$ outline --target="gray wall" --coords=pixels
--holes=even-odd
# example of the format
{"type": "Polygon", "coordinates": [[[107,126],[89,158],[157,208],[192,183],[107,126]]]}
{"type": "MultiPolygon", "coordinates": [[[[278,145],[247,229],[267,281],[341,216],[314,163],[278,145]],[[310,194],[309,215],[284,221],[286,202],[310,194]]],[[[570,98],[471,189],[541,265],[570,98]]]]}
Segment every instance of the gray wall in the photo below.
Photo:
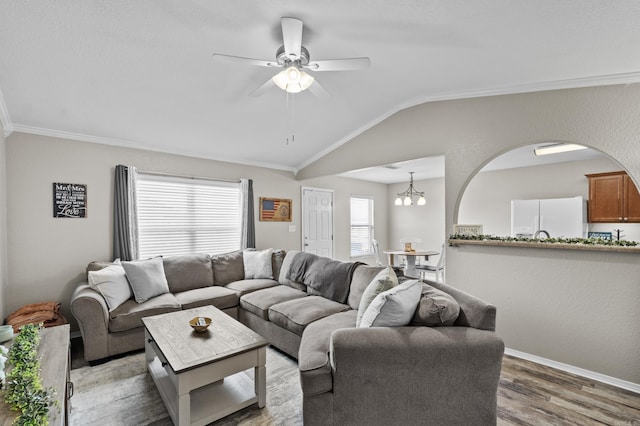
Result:
{"type": "MultiPolygon", "coordinates": [[[[299,172],[299,178],[304,179],[434,155],[445,155],[445,239],[458,219],[458,205],[468,181],[491,159],[512,148],[543,141],[569,141],[596,148],[620,162],[638,184],[640,176],[640,117],[638,113],[639,85],[628,85],[563,90],[426,103],[400,111],[299,172]]],[[[510,348],[639,384],[640,380],[640,255],[589,251],[462,246],[447,248],[447,282],[495,304],[498,310],[497,331],[510,348]]]]}
{"type": "Polygon", "coordinates": [[[244,177],[253,179],[257,214],[257,199],[262,196],[293,199],[293,222],[256,222],[256,248],[276,247],[289,250],[300,249],[301,233],[300,199],[302,186],[331,189],[335,190],[335,257],[345,260],[349,260],[349,195],[354,194],[374,196],[376,209],[375,216],[376,235],[384,245],[387,241],[387,185],[371,183],[352,179],[328,177],[299,181],[287,172],[154,152],[19,133],[13,133],[6,139],[7,155],[8,244],[10,248],[8,256],[8,283],[6,287],[7,313],[25,304],[48,300],[61,301],[63,313],[72,322],[72,329],[76,329],[76,324],[69,311],[69,299],[77,283],[83,279],[86,265],[93,260],[112,260],[113,167],[118,164],[133,165],[144,171],[156,171],[181,175],[235,179],[244,177]],[[87,184],[88,195],[88,216],[83,219],[52,218],[52,182],[87,184]],[[289,225],[295,225],[295,232],[289,232],[289,225]]]}
{"type": "Polygon", "coordinates": [[[7,224],[6,214],[6,149],[3,125],[0,120],[0,323],[4,322],[7,306],[5,293],[5,289],[7,280],[6,245],[6,222],[7,224]]]}
{"type": "MultiPolygon", "coordinates": [[[[466,188],[460,203],[458,223],[469,224],[483,224],[483,233],[501,236],[510,236],[510,222],[511,218],[510,203],[513,199],[557,198],[582,196],[587,200],[589,195],[587,174],[622,170],[622,166],[609,159],[570,162],[523,168],[481,172],[474,177],[466,188]]],[[[615,229],[622,229],[626,240],[640,241],[640,224],[589,223],[589,231],[611,232],[615,229]]]]}

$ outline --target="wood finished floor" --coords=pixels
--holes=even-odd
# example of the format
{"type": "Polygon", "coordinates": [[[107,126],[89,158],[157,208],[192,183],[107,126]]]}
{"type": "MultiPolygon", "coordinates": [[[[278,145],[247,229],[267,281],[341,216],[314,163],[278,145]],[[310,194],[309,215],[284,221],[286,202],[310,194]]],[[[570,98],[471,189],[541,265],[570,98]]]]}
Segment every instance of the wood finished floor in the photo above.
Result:
{"type": "MultiPolygon", "coordinates": [[[[498,426],[515,425],[636,425],[640,426],[640,394],[635,393],[512,356],[505,355],[498,392],[498,426]]],[[[82,359],[82,343],[80,339],[72,339],[72,368],[77,368],[88,364],[82,359]]],[[[291,375],[289,386],[296,386],[299,390],[299,380],[297,375],[291,375]]],[[[291,424],[285,420],[278,424],[287,425],[291,424]]]]}
{"type": "Polygon", "coordinates": [[[498,392],[498,425],[640,425],[640,394],[635,393],[522,359],[504,355],[501,377],[498,392]]]}

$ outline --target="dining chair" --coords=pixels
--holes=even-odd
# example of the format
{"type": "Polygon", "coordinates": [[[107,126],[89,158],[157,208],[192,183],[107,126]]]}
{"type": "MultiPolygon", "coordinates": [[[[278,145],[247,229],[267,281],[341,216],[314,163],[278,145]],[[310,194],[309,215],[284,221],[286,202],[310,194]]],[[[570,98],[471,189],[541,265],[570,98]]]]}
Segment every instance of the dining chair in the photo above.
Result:
{"type": "Polygon", "coordinates": [[[372,245],[376,260],[376,264],[379,266],[383,266],[383,264],[381,258],[380,259],[379,245],[377,240],[373,239],[372,241],[372,245]]]}
{"type": "Polygon", "coordinates": [[[444,284],[445,276],[444,277],[445,269],[445,244],[443,243],[439,259],[435,266],[429,265],[416,265],[416,270],[420,270],[421,279],[429,279],[433,273],[435,282],[444,284]]]}

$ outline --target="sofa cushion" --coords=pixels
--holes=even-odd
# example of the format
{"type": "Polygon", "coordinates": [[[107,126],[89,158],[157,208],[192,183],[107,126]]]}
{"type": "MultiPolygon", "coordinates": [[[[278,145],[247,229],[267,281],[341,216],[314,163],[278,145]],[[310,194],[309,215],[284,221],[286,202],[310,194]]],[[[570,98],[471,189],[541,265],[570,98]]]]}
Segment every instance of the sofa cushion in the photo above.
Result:
{"type": "Polygon", "coordinates": [[[211,305],[219,309],[224,309],[237,306],[239,298],[238,294],[234,291],[220,286],[210,286],[186,291],[174,294],[176,299],[183,309],[189,309],[202,306],[211,305]]]}
{"type": "Polygon", "coordinates": [[[302,336],[298,356],[301,385],[304,395],[313,395],[331,391],[333,386],[332,372],[329,355],[331,335],[335,330],[345,328],[353,328],[356,320],[357,310],[348,310],[322,318],[308,325],[302,336]]]}
{"type": "Polygon", "coordinates": [[[246,280],[235,281],[230,283],[225,286],[226,288],[234,291],[240,296],[258,290],[278,286],[278,282],[272,279],[244,279],[246,280]]]}
{"type": "Polygon", "coordinates": [[[283,261],[286,254],[285,250],[279,249],[274,249],[272,256],[272,265],[273,279],[278,281],[283,261]]]}
{"type": "Polygon", "coordinates": [[[351,281],[348,299],[347,302],[351,308],[356,310],[359,309],[361,299],[364,292],[376,275],[387,267],[364,265],[359,265],[355,270],[351,281]]]}
{"type": "Polygon", "coordinates": [[[225,285],[231,282],[244,279],[243,250],[239,250],[233,252],[211,256],[214,274],[214,281],[215,285],[225,285]]]}
{"type": "Polygon", "coordinates": [[[180,305],[174,296],[170,293],[166,293],[150,299],[142,303],[138,303],[133,300],[128,300],[109,314],[109,325],[108,327],[110,332],[120,332],[143,326],[141,319],[144,317],[177,311],[181,309],[180,305]]]}
{"type": "Polygon", "coordinates": [[[272,249],[265,249],[267,250],[253,251],[243,251],[244,277],[246,279],[261,278],[272,279],[273,277],[272,257],[273,251],[272,249]]]}
{"type": "Polygon", "coordinates": [[[358,314],[356,322],[356,327],[358,327],[365,312],[368,307],[377,295],[398,285],[398,279],[391,267],[388,267],[377,274],[366,288],[362,295],[359,307],[358,308],[358,314]]]}
{"type": "Polygon", "coordinates": [[[109,310],[112,311],[126,301],[132,297],[132,291],[126,276],[125,271],[118,260],[117,262],[99,270],[88,271],[88,283],[91,288],[99,292],[104,298],[109,310]]]}
{"type": "Polygon", "coordinates": [[[273,305],[269,309],[269,320],[273,323],[294,333],[301,336],[307,325],[317,320],[339,312],[342,312],[350,309],[348,305],[342,304],[325,298],[321,296],[312,295],[307,297],[295,299],[273,305]]]}
{"type": "Polygon", "coordinates": [[[169,289],[172,293],[176,293],[203,287],[212,286],[214,283],[213,271],[210,257],[206,254],[196,254],[194,255],[186,255],[163,257],[163,266],[169,289]]]}
{"type": "Polygon", "coordinates": [[[369,327],[402,326],[406,325],[411,321],[421,296],[422,287],[420,280],[410,280],[381,293],[375,297],[363,315],[359,327],[369,327]]]}
{"type": "Polygon", "coordinates": [[[242,296],[240,300],[240,307],[245,310],[254,314],[265,320],[269,320],[269,308],[276,304],[290,300],[307,297],[307,293],[284,285],[278,285],[273,287],[255,291],[242,296]]]}
{"type": "Polygon", "coordinates": [[[278,277],[278,280],[280,284],[288,286],[306,292],[307,289],[305,284],[293,281],[287,278],[290,267],[294,257],[298,253],[301,251],[288,251],[284,257],[278,277]]]}
{"type": "Polygon", "coordinates": [[[93,261],[88,264],[86,268],[87,278],[88,281],[88,273],[91,271],[97,271],[107,267],[116,263],[116,261],[120,262],[120,259],[116,259],[114,262],[104,261],[93,261]]]}
{"type": "Polygon", "coordinates": [[[445,292],[423,283],[421,297],[411,322],[410,324],[432,326],[452,326],[458,317],[460,310],[460,306],[456,300],[452,296],[445,292]]]}
{"type": "Polygon", "coordinates": [[[164,272],[162,256],[144,260],[128,261],[121,262],[131,286],[136,302],[141,303],[146,301],[156,296],[169,292],[168,284],[164,272]]]}

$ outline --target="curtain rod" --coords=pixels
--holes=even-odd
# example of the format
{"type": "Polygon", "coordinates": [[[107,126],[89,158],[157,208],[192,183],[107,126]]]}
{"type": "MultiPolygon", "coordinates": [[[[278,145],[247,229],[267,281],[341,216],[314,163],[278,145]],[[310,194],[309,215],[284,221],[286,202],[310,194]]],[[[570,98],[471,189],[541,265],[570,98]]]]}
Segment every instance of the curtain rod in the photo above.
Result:
{"type": "Polygon", "coordinates": [[[168,173],[158,172],[146,171],[138,170],[138,173],[151,175],[182,178],[186,179],[201,180],[216,181],[220,182],[241,183],[240,179],[223,179],[206,177],[190,176],[180,175],[168,173]]]}

